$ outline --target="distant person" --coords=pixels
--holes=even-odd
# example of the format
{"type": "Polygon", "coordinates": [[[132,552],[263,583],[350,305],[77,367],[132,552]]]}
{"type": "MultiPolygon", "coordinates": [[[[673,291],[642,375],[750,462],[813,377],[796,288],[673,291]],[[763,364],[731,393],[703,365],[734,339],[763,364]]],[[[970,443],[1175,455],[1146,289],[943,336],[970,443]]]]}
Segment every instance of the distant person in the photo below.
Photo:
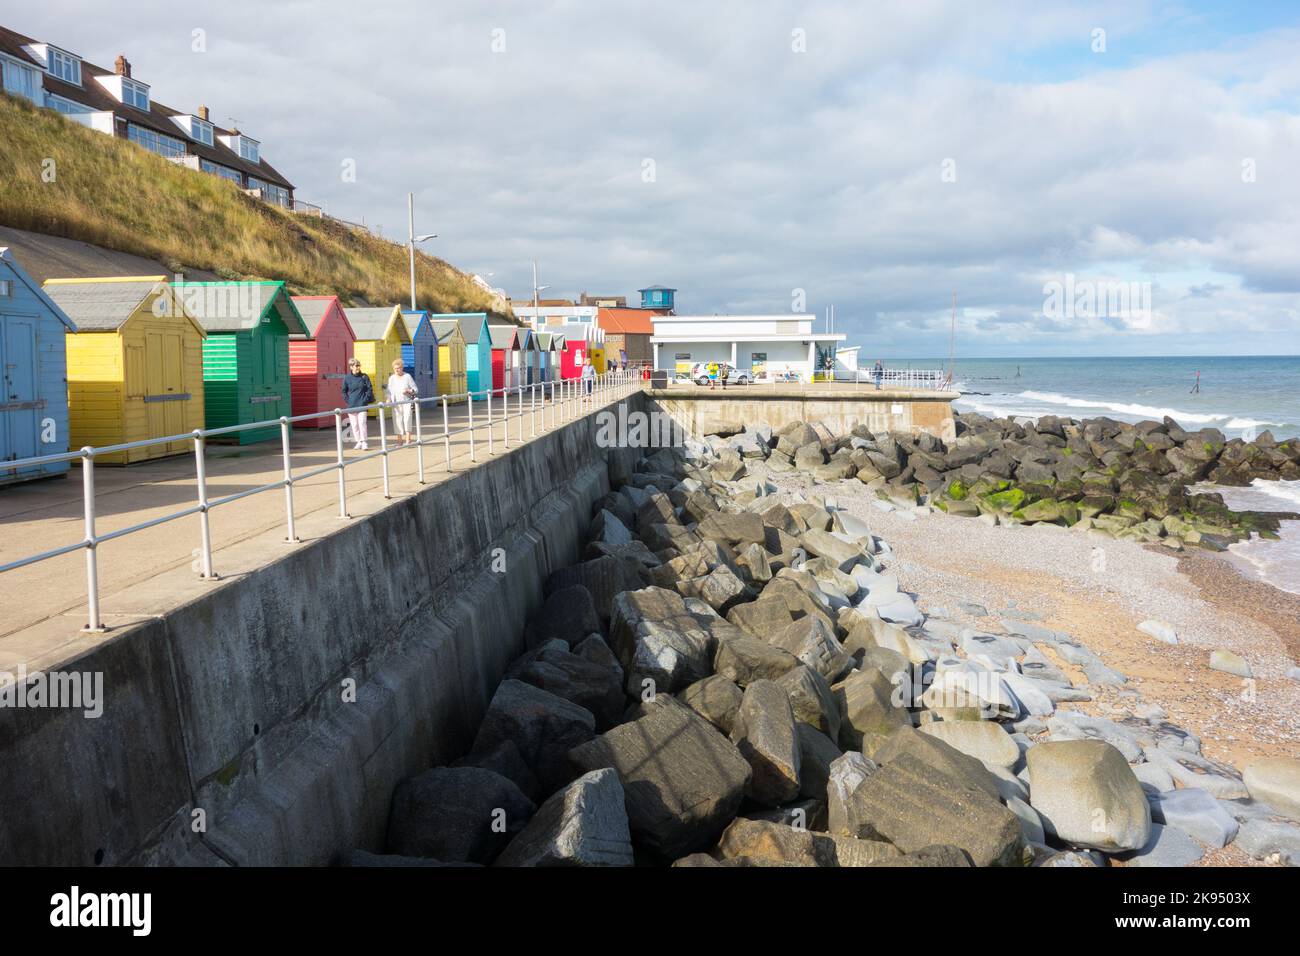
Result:
{"type": "Polygon", "coordinates": [[[354,450],[368,450],[368,413],[363,407],[374,403],[375,398],[370,377],[363,372],[360,360],[353,358],[348,362],[348,371],[343,378],[342,387],[343,401],[346,408],[362,408],[362,411],[351,411],[347,413],[348,421],[354,440],[354,450]]]}
{"type": "Polygon", "coordinates": [[[711,389],[716,387],[719,370],[719,366],[717,362],[710,362],[707,366],[707,370],[711,389]]]}
{"type": "Polygon", "coordinates": [[[584,364],[581,376],[583,383],[584,394],[593,395],[596,375],[594,365],[589,360],[584,364]]]}
{"type": "Polygon", "coordinates": [[[393,372],[388,380],[386,388],[388,403],[399,403],[392,407],[395,436],[400,436],[402,446],[409,445],[411,441],[412,421],[414,405],[413,399],[418,395],[418,389],[414,379],[404,368],[402,360],[393,360],[392,367],[393,372]]]}
{"type": "Polygon", "coordinates": [[[877,359],[873,369],[873,376],[876,390],[880,390],[882,382],[884,369],[880,359],[877,359]]]}

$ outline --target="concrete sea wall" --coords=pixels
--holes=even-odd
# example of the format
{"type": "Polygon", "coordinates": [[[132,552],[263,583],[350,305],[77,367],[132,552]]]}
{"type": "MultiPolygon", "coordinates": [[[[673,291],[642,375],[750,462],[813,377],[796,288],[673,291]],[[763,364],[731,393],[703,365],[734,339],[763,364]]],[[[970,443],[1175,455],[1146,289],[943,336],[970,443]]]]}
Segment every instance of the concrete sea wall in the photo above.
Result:
{"type": "MultiPolygon", "coordinates": [[[[103,673],[104,711],[97,720],[67,709],[0,709],[0,864],[325,864],[348,848],[381,849],[393,787],[414,772],[455,759],[467,750],[506,665],[523,650],[524,619],[539,605],[546,576],[578,558],[593,502],[630,471],[640,451],[598,448],[594,416],[587,416],[308,544],[254,573],[220,584],[204,597],[139,626],[127,628],[60,670],[103,673]]],[[[626,399],[635,410],[648,407],[642,393],[626,399]]]]}
{"type": "Polygon", "coordinates": [[[947,442],[956,438],[951,402],[960,396],[956,392],[909,390],[874,390],[869,387],[803,386],[795,384],[773,388],[758,387],[717,390],[669,388],[648,390],[652,401],[691,434],[703,434],[713,422],[726,421],[745,423],[763,422],[776,429],[795,421],[822,421],[835,434],[844,434],[860,423],[873,432],[929,433],[947,442]]]}

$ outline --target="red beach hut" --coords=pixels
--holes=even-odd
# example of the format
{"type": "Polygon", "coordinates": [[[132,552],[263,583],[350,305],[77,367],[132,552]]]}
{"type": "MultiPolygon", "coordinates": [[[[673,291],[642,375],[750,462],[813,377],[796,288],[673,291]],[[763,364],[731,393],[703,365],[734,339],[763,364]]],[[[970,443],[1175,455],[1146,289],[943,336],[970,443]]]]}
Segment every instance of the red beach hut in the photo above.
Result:
{"type": "MultiPolygon", "coordinates": [[[[296,296],[292,299],[311,333],[310,337],[300,334],[290,335],[289,355],[293,416],[343,407],[342,382],[348,360],[352,357],[355,335],[336,296],[296,296]]],[[[334,428],[334,417],[329,415],[296,423],[296,427],[334,428]]]]}

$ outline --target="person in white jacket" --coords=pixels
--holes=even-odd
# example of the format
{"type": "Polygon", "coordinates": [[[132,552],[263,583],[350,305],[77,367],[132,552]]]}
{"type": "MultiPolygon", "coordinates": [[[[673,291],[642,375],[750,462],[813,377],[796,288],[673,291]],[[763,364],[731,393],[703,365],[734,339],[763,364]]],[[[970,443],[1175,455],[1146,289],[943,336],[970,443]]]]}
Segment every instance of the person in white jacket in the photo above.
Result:
{"type": "Polygon", "coordinates": [[[405,371],[401,359],[393,361],[393,373],[387,381],[386,390],[387,401],[391,403],[401,403],[392,407],[395,435],[401,435],[401,445],[408,445],[411,441],[412,421],[414,405],[414,400],[418,394],[418,389],[415,381],[411,375],[405,371]]]}

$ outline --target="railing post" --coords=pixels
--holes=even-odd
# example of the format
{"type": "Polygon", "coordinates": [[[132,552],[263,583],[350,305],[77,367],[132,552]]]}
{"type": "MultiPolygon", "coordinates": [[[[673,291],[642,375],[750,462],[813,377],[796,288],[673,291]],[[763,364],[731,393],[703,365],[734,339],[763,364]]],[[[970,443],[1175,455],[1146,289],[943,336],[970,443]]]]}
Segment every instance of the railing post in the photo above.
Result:
{"type": "Polygon", "coordinates": [[[521,445],[524,440],[523,403],[523,385],[517,386],[518,398],[518,440],[521,445]]]}
{"type": "Polygon", "coordinates": [[[290,450],[290,424],[287,417],[281,416],[280,422],[282,445],[283,469],[283,480],[285,492],[287,523],[287,541],[293,543],[299,540],[296,534],[294,511],[293,484],[290,450]]]}
{"type": "Polygon", "coordinates": [[[509,430],[508,423],[509,413],[508,388],[503,384],[502,391],[503,417],[503,440],[505,449],[509,450],[509,430]]]}
{"type": "Polygon", "coordinates": [[[346,506],[346,490],[344,446],[342,435],[342,420],[343,414],[340,408],[334,410],[336,433],[336,448],[338,475],[339,517],[344,519],[349,517],[346,506]]]}
{"type": "Polygon", "coordinates": [[[377,403],[380,431],[383,490],[383,498],[391,499],[389,471],[389,464],[387,440],[385,407],[383,403],[377,403]]]}
{"type": "Polygon", "coordinates": [[[210,580],[216,577],[212,565],[212,554],[210,524],[206,483],[206,438],[200,429],[195,429],[193,432],[196,461],[196,478],[201,538],[200,558],[203,578],[210,580]]]}
{"type": "Polygon", "coordinates": [[[536,382],[530,384],[530,410],[531,432],[531,437],[536,437],[537,432],[536,409],[536,382]]]}
{"type": "Polygon", "coordinates": [[[88,609],[87,631],[98,632],[103,630],[100,614],[97,569],[97,544],[95,528],[96,514],[95,506],[94,449],[87,446],[82,448],[83,503],[86,549],[86,562],[88,609]]]}
{"type": "Polygon", "coordinates": [[[492,406],[492,397],[493,389],[490,384],[487,393],[487,427],[489,450],[489,456],[494,455],[493,417],[492,406]]]}
{"type": "Polygon", "coordinates": [[[424,461],[424,454],[421,419],[421,408],[422,402],[417,399],[412,402],[414,408],[417,444],[417,479],[419,484],[425,484],[424,461]]]}
{"type": "Polygon", "coordinates": [[[476,462],[473,409],[474,407],[474,395],[467,392],[468,429],[471,462],[476,462]]]}
{"type": "Polygon", "coordinates": [[[446,471],[450,473],[452,469],[451,464],[449,427],[448,399],[445,394],[442,399],[442,413],[444,429],[444,440],[446,471]]]}

